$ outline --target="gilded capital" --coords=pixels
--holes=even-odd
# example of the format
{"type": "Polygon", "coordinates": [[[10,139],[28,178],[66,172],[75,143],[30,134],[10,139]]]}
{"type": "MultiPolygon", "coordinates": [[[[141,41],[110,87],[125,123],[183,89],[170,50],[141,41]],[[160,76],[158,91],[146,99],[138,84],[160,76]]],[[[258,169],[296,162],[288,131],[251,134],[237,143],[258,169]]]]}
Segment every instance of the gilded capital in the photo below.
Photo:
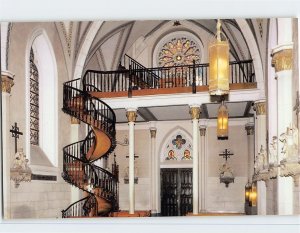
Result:
{"type": "Polygon", "coordinates": [[[126,112],[126,116],[128,120],[128,122],[135,122],[136,121],[136,117],[137,117],[136,111],[130,110],[126,112]]]}
{"type": "Polygon", "coordinates": [[[255,102],[254,105],[254,110],[256,111],[256,115],[266,115],[266,102],[264,101],[260,102],[255,102]]]}
{"type": "Polygon", "coordinates": [[[9,75],[8,73],[4,72],[1,75],[2,88],[2,92],[11,93],[11,89],[14,84],[13,79],[13,75],[9,75]]]}
{"type": "Polygon", "coordinates": [[[71,117],[71,124],[80,124],[80,120],[74,117],[71,117]]]}
{"type": "Polygon", "coordinates": [[[151,127],[150,130],[150,132],[151,138],[155,138],[156,136],[157,129],[155,127],[151,127]]]}
{"type": "Polygon", "coordinates": [[[276,72],[279,72],[285,70],[292,70],[293,58],[293,49],[284,49],[277,52],[273,53],[272,58],[272,65],[275,69],[276,72]]]}
{"type": "Polygon", "coordinates": [[[199,119],[200,117],[200,107],[198,106],[191,106],[190,108],[190,112],[189,112],[191,116],[192,119],[199,119]]]}
{"type": "Polygon", "coordinates": [[[254,128],[254,124],[246,124],[245,127],[245,129],[247,133],[247,135],[254,135],[254,130],[255,132],[254,128]]]}
{"type": "Polygon", "coordinates": [[[206,134],[206,126],[200,126],[199,128],[200,132],[200,136],[205,136],[206,134]]]}

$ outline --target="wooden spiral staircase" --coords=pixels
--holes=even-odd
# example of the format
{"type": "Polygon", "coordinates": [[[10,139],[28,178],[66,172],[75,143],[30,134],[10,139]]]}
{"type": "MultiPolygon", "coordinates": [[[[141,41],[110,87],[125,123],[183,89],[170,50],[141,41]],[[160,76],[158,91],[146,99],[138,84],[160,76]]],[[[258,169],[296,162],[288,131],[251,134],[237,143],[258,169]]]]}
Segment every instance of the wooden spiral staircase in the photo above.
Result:
{"type": "Polygon", "coordinates": [[[108,156],[115,148],[115,126],[116,118],[112,109],[105,103],[99,99],[92,96],[87,92],[79,79],[64,83],[63,110],[66,113],[89,125],[90,131],[84,140],[68,145],[63,148],[63,171],[62,176],[65,181],[84,191],[86,197],[72,204],[66,209],[62,211],[62,218],[79,217],[85,217],[108,216],[110,212],[118,211],[118,181],[116,175],[94,164],[95,161],[108,156]]]}

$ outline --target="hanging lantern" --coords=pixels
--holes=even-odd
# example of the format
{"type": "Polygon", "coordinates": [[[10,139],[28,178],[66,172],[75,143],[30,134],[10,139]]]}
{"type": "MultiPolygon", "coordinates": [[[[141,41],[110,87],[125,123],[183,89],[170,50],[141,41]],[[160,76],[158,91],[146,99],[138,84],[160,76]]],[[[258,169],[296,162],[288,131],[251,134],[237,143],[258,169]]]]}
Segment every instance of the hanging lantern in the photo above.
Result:
{"type": "Polygon", "coordinates": [[[250,206],[256,206],[257,204],[257,191],[256,184],[254,183],[252,183],[251,187],[251,191],[249,197],[250,206]]]}
{"type": "Polygon", "coordinates": [[[216,40],[215,40],[209,44],[209,91],[210,95],[225,95],[229,93],[229,44],[226,37],[221,31],[221,23],[218,19],[217,28],[216,40]],[[221,41],[221,32],[226,40],[221,41]]]}
{"type": "Polygon", "coordinates": [[[218,140],[227,140],[228,138],[228,110],[226,106],[223,101],[222,102],[218,110],[217,130],[217,134],[218,140]]]}
{"type": "Polygon", "coordinates": [[[252,188],[250,183],[248,182],[245,187],[245,203],[249,204],[250,202],[250,198],[251,188],[252,188]]]}

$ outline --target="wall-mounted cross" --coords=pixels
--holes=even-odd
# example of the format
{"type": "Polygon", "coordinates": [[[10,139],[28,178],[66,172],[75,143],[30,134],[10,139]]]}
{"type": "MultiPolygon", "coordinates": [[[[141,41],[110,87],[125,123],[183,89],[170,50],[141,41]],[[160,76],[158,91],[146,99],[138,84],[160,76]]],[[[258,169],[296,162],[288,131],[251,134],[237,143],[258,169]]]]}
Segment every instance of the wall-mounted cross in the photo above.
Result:
{"type": "Polygon", "coordinates": [[[225,151],[221,154],[218,155],[221,156],[224,158],[225,158],[226,162],[228,158],[230,158],[231,155],[235,155],[233,153],[229,153],[231,152],[227,149],[225,149],[225,151]]]}
{"type": "MultiPolygon", "coordinates": [[[[134,160],[137,158],[139,158],[139,156],[135,155],[134,156],[134,160]]],[[[129,158],[129,156],[126,156],[126,158],[129,158]]]]}
{"type": "Polygon", "coordinates": [[[19,137],[19,135],[23,135],[23,133],[19,131],[19,126],[18,128],[16,121],[13,127],[12,125],[12,129],[9,131],[12,133],[12,137],[16,138],[15,139],[15,153],[17,153],[17,140],[19,137]]]}

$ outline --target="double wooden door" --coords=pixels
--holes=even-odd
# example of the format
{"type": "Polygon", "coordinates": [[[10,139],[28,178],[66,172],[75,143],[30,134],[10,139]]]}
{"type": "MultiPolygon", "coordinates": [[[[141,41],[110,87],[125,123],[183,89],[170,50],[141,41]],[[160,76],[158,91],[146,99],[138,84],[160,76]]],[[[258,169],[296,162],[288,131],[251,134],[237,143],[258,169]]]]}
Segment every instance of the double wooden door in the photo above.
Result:
{"type": "Polygon", "coordinates": [[[165,168],[161,170],[161,216],[185,216],[188,212],[192,212],[193,208],[192,203],[192,168],[165,168]]]}

